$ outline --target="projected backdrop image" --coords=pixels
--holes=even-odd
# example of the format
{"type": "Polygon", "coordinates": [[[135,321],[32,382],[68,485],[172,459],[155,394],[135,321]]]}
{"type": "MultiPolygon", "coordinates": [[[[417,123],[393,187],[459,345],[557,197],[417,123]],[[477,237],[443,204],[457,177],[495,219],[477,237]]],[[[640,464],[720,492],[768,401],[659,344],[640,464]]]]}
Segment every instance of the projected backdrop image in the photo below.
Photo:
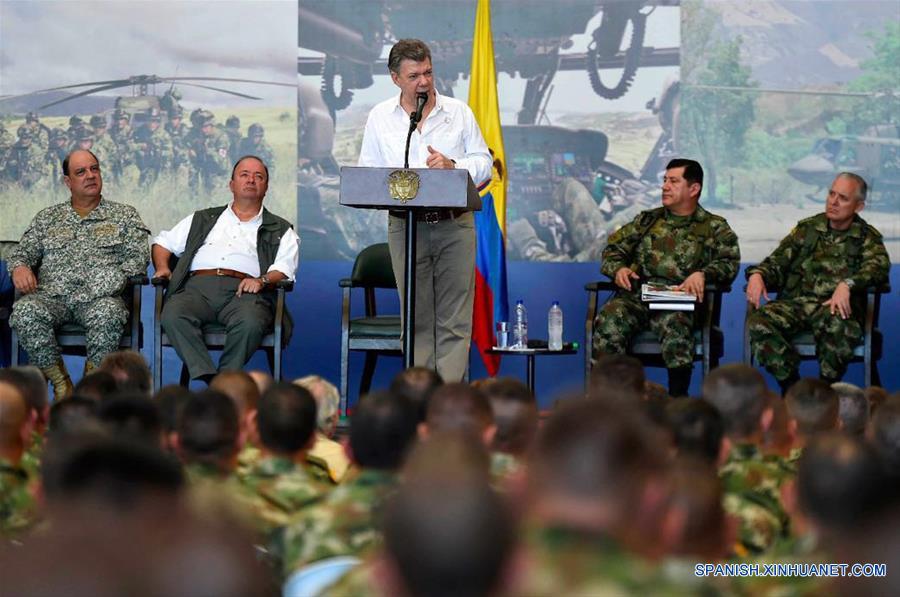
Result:
{"type": "Polygon", "coordinates": [[[200,207],[228,202],[231,196],[227,184],[234,160],[241,155],[254,153],[268,161],[271,179],[266,206],[292,220],[295,216],[296,82],[293,74],[296,6],[282,2],[12,2],[0,5],[0,117],[10,135],[0,168],[0,241],[18,240],[31,218],[42,208],[65,199],[69,193],[61,181],[61,157],[76,147],[89,148],[101,159],[105,198],[134,205],[154,235],[200,207]],[[85,36],[86,30],[102,30],[103,35],[85,36]]]}

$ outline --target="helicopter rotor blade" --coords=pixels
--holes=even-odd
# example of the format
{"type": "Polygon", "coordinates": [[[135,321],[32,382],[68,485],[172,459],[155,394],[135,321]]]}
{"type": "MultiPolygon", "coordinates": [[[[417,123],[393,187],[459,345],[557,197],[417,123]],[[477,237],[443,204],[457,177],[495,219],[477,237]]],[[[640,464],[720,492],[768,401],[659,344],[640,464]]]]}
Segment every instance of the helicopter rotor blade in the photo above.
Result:
{"type": "Polygon", "coordinates": [[[113,84],[94,88],[69,96],[41,106],[37,109],[42,110],[56,105],[65,102],[84,96],[98,92],[122,87],[120,84],[113,84]]]}
{"type": "Polygon", "coordinates": [[[261,98],[255,96],[219,88],[211,86],[192,83],[183,82],[179,85],[189,86],[207,89],[212,90],[219,92],[233,95],[244,98],[256,100],[260,100],[261,98]]]}
{"type": "Polygon", "coordinates": [[[288,83],[273,81],[257,80],[233,78],[209,77],[163,77],[162,79],[169,81],[214,81],[233,82],[250,83],[289,87],[296,87],[296,83],[288,83]]]}

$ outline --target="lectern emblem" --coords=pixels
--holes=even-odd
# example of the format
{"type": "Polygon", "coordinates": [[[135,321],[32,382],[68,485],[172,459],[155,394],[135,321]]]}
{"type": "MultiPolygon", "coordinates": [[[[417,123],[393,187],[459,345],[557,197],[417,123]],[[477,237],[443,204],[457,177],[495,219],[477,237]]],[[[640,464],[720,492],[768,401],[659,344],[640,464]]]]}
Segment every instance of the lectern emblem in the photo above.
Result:
{"type": "Polygon", "coordinates": [[[387,176],[390,197],[405,204],[408,201],[415,198],[418,192],[420,183],[420,178],[418,174],[411,170],[395,170],[387,176]]]}

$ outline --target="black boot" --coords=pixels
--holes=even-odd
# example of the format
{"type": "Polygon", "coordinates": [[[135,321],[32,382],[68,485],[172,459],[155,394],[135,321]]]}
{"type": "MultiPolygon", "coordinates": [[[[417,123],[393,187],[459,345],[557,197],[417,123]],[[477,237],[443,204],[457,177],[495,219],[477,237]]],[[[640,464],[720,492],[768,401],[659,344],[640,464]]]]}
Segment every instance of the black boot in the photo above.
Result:
{"type": "Polygon", "coordinates": [[[688,396],[693,367],[689,366],[671,369],[667,369],[668,375],[668,385],[669,395],[674,398],[688,396]]]}
{"type": "Polygon", "coordinates": [[[789,374],[789,376],[783,380],[777,380],[782,393],[782,397],[784,397],[788,391],[800,378],[798,371],[794,371],[789,374]]]}

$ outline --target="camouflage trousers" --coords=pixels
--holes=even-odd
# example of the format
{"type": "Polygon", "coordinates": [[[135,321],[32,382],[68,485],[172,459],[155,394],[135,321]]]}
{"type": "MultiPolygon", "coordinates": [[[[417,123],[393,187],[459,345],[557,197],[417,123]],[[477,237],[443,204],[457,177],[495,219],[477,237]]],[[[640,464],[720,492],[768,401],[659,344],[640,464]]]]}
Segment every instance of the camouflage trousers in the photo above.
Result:
{"type": "Polygon", "coordinates": [[[694,313],[682,311],[651,311],[640,299],[639,295],[620,292],[605,304],[595,319],[592,345],[592,358],[595,360],[604,354],[622,354],[626,353],[632,338],[641,331],[649,327],[659,338],[663,360],[667,368],[672,369],[692,366],[694,343],[694,313]]]}
{"type": "Polygon", "coordinates": [[[854,317],[844,320],[838,315],[832,315],[829,308],[816,300],[800,299],[778,299],[763,306],[758,310],[749,315],[748,326],[752,355],[756,362],[762,366],[781,382],[799,369],[800,357],[792,346],[791,339],[801,332],[811,331],[814,337],[821,375],[830,379],[841,379],[852,357],[853,350],[862,337],[862,324],[854,317]]]}
{"type": "Polygon", "coordinates": [[[15,303],[9,324],[16,332],[32,364],[42,368],[53,366],[60,358],[60,351],[55,338],[55,332],[63,323],[76,322],[85,329],[87,360],[97,367],[107,354],[118,349],[128,314],[121,297],[101,297],[89,303],[69,303],[65,297],[50,296],[39,291],[21,297],[15,303]]]}

